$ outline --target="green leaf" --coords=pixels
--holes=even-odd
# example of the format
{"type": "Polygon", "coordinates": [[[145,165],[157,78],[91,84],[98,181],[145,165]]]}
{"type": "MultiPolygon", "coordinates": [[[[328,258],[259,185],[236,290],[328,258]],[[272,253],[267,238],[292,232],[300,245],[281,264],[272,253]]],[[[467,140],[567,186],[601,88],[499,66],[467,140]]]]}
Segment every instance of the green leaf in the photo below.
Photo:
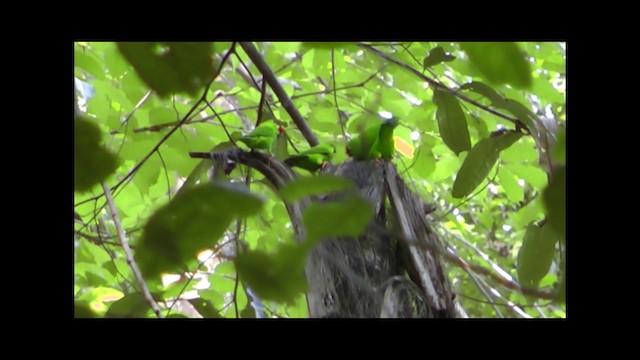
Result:
{"type": "Polygon", "coordinates": [[[74,318],[99,318],[98,314],[94,313],[86,303],[78,301],[74,301],[74,318]]]}
{"type": "Polygon", "coordinates": [[[535,189],[540,191],[544,189],[548,183],[547,174],[536,164],[506,164],[505,167],[514,174],[520,178],[524,180],[535,189]]]}
{"type": "Polygon", "coordinates": [[[74,53],[74,65],[79,67],[83,70],[90,74],[94,77],[101,80],[105,78],[105,73],[103,67],[103,65],[98,57],[88,49],[75,46],[74,53]]]}
{"type": "Polygon", "coordinates": [[[456,97],[445,91],[436,89],[434,92],[433,101],[438,108],[436,114],[438,122],[440,134],[445,144],[457,155],[461,152],[471,150],[471,145],[470,138],[465,116],[456,97]]]}
{"type": "Polygon", "coordinates": [[[236,218],[250,216],[260,211],[263,203],[262,199],[240,187],[229,184],[205,183],[186,190],[177,195],[172,202],[159,209],[149,220],[144,228],[143,234],[136,249],[136,257],[141,270],[145,276],[156,276],[163,272],[187,270],[183,267],[189,259],[194,259],[198,252],[214,245],[218,241],[232,221],[236,218]]]}
{"type": "Polygon", "coordinates": [[[452,61],[457,58],[452,55],[445,52],[442,47],[438,46],[429,51],[429,55],[424,59],[423,63],[423,67],[425,68],[434,66],[443,62],[448,62],[452,61]]]}
{"type": "Polygon", "coordinates": [[[527,231],[524,237],[522,246],[519,251],[517,259],[517,264],[518,278],[522,286],[533,288],[537,288],[540,281],[548,272],[555,254],[555,245],[557,241],[557,237],[547,224],[541,228],[533,224],[529,224],[527,231]]]}
{"type": "Polygon", "coordinates": [[[249,304],[247,304],[244,309],[240,312],[240,318],[256,318],[256,313],[254,308],[249,304]]]}
{"type": "Polygon", "coordinates": [[[536,129],[534,124],[537,120],[537,117],[532,112],[519,102],[515,100],[509,99],[505,99],[504,101],[498,104],[493,105],[497,107],[506,110],[510,112],[519,120],[524,124],[530,132],[535,133],[536,129]]]}
{"type": "Polygon", "coordinates": [[[473,147],[465,159],[456,177],[452,191],[453,198],[461,198],[468,195],[488,176],[489,172],[496,162],[498,157],[498,149],[496,143],[492,138],[481,140],[473,147]]]}
{"type": "Polygon", "coordinates": [[[550,184],[543,192],[543,198],[548,217],[549,224],[556,232],[560,239],[565,240],[566,228],[566,167],[564,165],[552,171],[552,180],[550,184]]]}
{"type": "Polygon", "coordinates": [[[496,85],[509,84],[517,88],[530,88],[532,83],[530,64],[521,50],[514,42],[466,42],[459,45],[468,56],[470,61],[483,75],[490,82],[496,85]]]}
{"type": "Polygon", "coordinates": [[[136,71],[149,87],[156,91],[162,98],[178,92],[184,92],[192,96],[196,95],[213,76],[215,71],[212,60],[213,48],[212,43],[166,42],[120,42],[117,47],[127,60],[132,64],[136,71]]]}
{"type": "Polygon", "coordinates": [[[436,162],[432,153],[423,142],[419,150],[419,154],[413,169],[420,177],[426,178],[433,173],[436,168],[436,162]]]}
{"type": "Polygon", "coordinates": [[[104,317],[109,318],[146,318],[147,314],[150,309],[150,306],[140,291],[126,295],[112,304],[104,317]]]}
{"type": "Polygon", "coordinates": [[[505,98],[494,90],[494,89],[487,85],[481,82],[474,81],[472,82],[463,84],[460,89],[464,90],[468,89],[481,95],[485,97],[490,100],[491,100],[492,104],[500,104],[504,102],[505,98]]]}
{"type": "Polygon", "coordinates": [[[86,119],[77,117],[74,121],[74,190],[81,192],[88,191],[95,185],[105,180],[109,175],[115,171],[118,165],[118,158],[100,145],[100,132],[97,126],[86,119]]]}
{"type": "Polygon", "coordinates": [[[296,296],[305,291],[307,287],[304,271],[305,260],[308,252],[306,248],[296,244],[281,244],[274,255],[260,251],[251,251],[238,255],[235,262],[241,281],[253,290],[260,298],[277,302],[292,303],[296,296]]]}
{"type": "Polygon", "coordinates": [[[373,210],[370,204],[359,196],[351,196],[340,202],[322,203],[315,203],[305,210],[303,217],[303,223],[307,232],[307,241],[310,246],[325,237],[342,236],[350,236],[354,237],[362,234],[373,216],[373,210]]]}
{"type": "Polygon", "coordinates": [[[533,142],[529,139],[524,139],[524,140],[515,142],[514,144],[507,148],[502,150],[500,154],[500,157],[502,161],[510,163],[530,163],[532,164],[537,161],[538,157],[538,153],[533,142]]]}
{"type": "Polygon", "coordinates": [[[566,132],[565,128],[560,128],[557,134],[557,138],[556,142],[552,148],[551,155],[554,161],[560,164],[564,164],[566,160],[566,132]]]}
{"type": "Polygon", "coordinates": [[[523,135],[522,133],[514,131],[504,131],[494,135],[492,133],[492,137],[495,142],[497,147],[499,151],[502,151],[509,148],[520,139],[523,135]]]}
{"type": "Polygon", "coordinates": [[[504,190],[506,194],[508,199],[513,202],[518,203],[524,199],[524,189],[519,185],[516,177],[505,168],[501,167],[498,174],[498,179],[504,190]]]}
{"type": "Polygon", "coordinates": [[[281,197],[288,202],[293,202],[308,196],[314,196],[349,189],[353,187],[353,183],[349,180],[342,177],[330,175],[320,175],[316,176],[309,176],[299,178],[287,184],[280,192],[281,197]]]}
{"type": "Polygon", "coordinates": [[[220,318],[222,317],[217,310],[213,304],[209,301],[205,300],[201,298],[194,299],[188,300],[194,307],[203,318],[220,318]]]}

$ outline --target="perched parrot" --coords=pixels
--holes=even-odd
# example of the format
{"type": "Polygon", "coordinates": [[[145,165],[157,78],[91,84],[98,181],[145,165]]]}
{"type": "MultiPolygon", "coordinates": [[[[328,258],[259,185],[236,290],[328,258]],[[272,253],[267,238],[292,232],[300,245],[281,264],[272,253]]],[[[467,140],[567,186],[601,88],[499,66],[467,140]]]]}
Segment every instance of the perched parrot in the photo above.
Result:
{"type": "Polygon", "coordinates": [[[240,141],[247,145],[252,150],[264,150],[271,151],[273,143],[277,135],[283,133],[284,129],[276,124],[274,121],[268,121],[262,123],[249,133],[241,137],[238,141],[240,141]]]}
{"type": "Polygon", "coordinates": [[[349,141],[346,148],[347,154],[359,161],[365,161],[380,158],[378,157],[388,158],[392,158],[394,146],[393,139],[393,130],[398,124],[397,118],[391,118],[372,125],[364,129],[360,134],[349,141]]]}
{"type": "Polygon", "coordinates": [[[381,125],[378,139],[378,143],[374,145],[374,149],[377,145],[377,150],[380,154],[383,159],[389,159],[393,158],[394,151],[394,147],[393,132],[395,128],[398,124],[397,118],[393,117],[393,118],[383,121],[382,125],[381,125]]]}
{"type": "Polygon", "coordinates": [[[329,162],[332,158],[335,151],[335,146],[328,144],[321,144],[307,150],[292,156],[291,156],[284,161],[289,166],[302,168],[310,172],[314,172],[322,168],[326,162],[329,162]]]}

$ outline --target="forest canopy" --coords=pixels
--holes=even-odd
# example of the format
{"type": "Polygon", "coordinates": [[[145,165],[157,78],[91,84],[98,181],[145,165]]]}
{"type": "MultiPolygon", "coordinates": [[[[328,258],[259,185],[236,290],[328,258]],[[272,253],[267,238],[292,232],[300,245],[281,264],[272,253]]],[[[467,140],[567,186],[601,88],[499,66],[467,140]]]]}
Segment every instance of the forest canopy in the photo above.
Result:
{"type": "Polygon", "coordinates": [[[441,257],[457,303],[470,318],[566,318],[565,296],[566,190],[566,42],[369,42],[339,43],[297,42],[146,42],[74,42],[74,317],[308,318],[307,284],[302,270],[311,247],[327,236],[359,236],[374,213],[356,196],[337,204],[314,204],[301,213],[307,242],[297,245],[289,205],[301,199],[349,189],[350,182],[324,173],[325,168],[353,160],[392,162],[406,185],[423,200],[425,217],[444,246],[441,257]],[[293,169],[297,179],[278,188],[254,160],[269,167],[283,164],[293,169]],[[384,124],[367,148],[366,130],[372,123],[384,124]]]}

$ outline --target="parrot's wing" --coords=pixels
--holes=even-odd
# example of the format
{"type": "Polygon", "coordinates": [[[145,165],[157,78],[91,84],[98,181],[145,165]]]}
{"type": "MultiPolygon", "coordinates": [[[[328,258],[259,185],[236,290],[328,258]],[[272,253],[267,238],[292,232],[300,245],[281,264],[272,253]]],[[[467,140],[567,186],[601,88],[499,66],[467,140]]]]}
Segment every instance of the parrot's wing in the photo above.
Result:
{"type": "Polygon", "coordinates": [[[318,154],[328,156],[333,156],[331,155],[335,152],[335,148],[332,145],[328,144],[321,144],[299,153],[298,155],[307,155],[318,154]]]}
{"type": "Polygon", "coordinates": [[[388,159],[393,157],[394,150],[394,146],[393,133],[395,128],[398,124],[397,120],[393,119],[389,119],[383,123],[380,129],[378,141],[377,146],[377,150],[382,158],[388,159]]]}
{"type": "Polygon", "coordinates": [[[252,149],[257,149],[270,150],[272,146],[274,140],[279,133],[277,125],[272,121],[268,121],[261,124],[248,134],[238,140],[243,142],[252,149]]]}

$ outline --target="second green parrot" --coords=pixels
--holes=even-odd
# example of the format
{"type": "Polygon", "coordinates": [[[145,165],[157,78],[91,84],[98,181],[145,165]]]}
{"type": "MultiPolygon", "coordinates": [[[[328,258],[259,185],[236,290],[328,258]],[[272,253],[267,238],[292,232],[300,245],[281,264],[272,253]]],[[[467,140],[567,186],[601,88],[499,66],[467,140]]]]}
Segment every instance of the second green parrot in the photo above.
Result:
{"type": "Polygon", "coordinates": [[[365,161],[379,158],[380,157],[387,159],[392,158],[394,148],[393,137],[393,130],[398,124],[397,118],[391,118],[365,128],[360,134],[349,141],[346,148],[347,154],[359,161],[365,161]]]}
{"type": "Polygon", "coordinates": [[[321,144],[307,150],[292,156],[291,156],[284,161],[288,166],[302,168],[310,172],[314,172],[322,168],[325,163],[331,161],[332,157],[335,152],[335,146],[328,144],[321,144]]]}
{"type": "Polygon", "coordinates": [[[277,135],[285,131],[283,128],[279,126],[273,121],[267,121],[262,123],[249,133],[241,137],[238,141],[242,142],[248,146],[251,150],[271,150],[274,141],[277,135]]]}

